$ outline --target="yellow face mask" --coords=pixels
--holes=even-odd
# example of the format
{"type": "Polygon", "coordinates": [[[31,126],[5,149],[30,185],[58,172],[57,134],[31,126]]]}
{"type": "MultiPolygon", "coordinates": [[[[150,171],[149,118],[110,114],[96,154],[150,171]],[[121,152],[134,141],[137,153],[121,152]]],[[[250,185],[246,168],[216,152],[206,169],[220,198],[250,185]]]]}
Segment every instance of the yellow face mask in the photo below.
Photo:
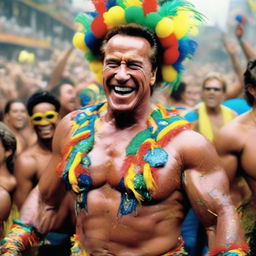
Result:
{"type": "Polygon", "coordinates": [[[46,125],[50,123],[56,123],[56,122],[58,119],[58,113],[52,110],[51,110],[44,113],[37,112],[32,115],[30,119],[32,124],[35,125],[46,125]]]}

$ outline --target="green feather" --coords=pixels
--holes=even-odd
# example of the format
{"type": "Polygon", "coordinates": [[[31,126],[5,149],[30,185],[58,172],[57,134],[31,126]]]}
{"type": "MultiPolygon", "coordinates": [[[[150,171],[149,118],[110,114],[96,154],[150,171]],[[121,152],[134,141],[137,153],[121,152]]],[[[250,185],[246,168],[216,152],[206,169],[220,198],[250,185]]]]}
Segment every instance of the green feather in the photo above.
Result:
{"type": "Polygon", "coordinates": [[[88,15],[84,13],[80,13],[75,19],[75,22],[78,22],[83,25],[84,29],[87,31],[91,30],[90,29],[90,26],[93,19],[93,18],[88,15]]]}
{"type": "Polygon", "coordinates": [[[84,56],[87,60],[87,61],[91,62],[98,59],[96,57],[91,51],[87,51],[89,52],[86,52],[84,56]]]}
{"type": "Polygon", "coordinates": [[[149,128],[138,133],[133,139],[129,145],[126,149],[126,155],[135,155],[137,152],[140,146],[146,139],[151,138],[151,131],[150,133],[149,128]]]}
{"type": "Polygon", "coordinates": [[[189,2],[185,0],[174,0],[172,1],[168,1],[164,2],[160,8],[159,13],[160,15],[164,17],[167,16],[176,16],[177,14],[178,8],[181,7],[188,10],[189,9],[194,12],[193,9],[194,5],[189,2]]]}

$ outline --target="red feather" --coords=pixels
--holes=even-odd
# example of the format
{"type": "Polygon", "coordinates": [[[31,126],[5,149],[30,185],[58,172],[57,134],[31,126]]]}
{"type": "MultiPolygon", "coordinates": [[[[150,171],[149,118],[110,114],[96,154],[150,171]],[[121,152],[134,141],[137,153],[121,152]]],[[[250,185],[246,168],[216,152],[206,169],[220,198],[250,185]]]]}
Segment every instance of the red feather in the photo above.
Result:
{"type": "Polygon", "coordinates": [[[93,3],[96,9],[100,15],[104,15],[102,14],[107,11],[106,10],[105,0],[93,0],[93,3]]]}
{"type": "Polygon", "coordinates": [[[155,12],[157,11],[157,7],[158,5],[157,0],[144,0],[142,5],[144,12],[145,17],[147,14],[151,12],[155,12]]]}

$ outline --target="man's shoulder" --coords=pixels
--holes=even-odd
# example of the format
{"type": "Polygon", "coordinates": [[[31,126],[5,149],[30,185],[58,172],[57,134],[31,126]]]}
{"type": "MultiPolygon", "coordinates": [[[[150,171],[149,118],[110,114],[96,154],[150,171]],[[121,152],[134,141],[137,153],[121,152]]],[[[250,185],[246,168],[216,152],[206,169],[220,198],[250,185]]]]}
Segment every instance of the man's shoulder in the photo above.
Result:
{"type": "Polygon", "coordinates": [[[85,106],[78,109],[70,113],[69,116],[71,119],[78,123],[81,121],[89,119],[96,114],[98,114],[99,111],[106,106],[105,102],[104,102],[96,104],[85,106]]]}
{"type": "Polygon", "coordinates": [[[35,144],[27,148],[17,156],[17,161],[24,161],[28,160],[29,161],[31,160],[35,160],[35,156],[38,151],[38,145],[36,142],[35,144]]]}

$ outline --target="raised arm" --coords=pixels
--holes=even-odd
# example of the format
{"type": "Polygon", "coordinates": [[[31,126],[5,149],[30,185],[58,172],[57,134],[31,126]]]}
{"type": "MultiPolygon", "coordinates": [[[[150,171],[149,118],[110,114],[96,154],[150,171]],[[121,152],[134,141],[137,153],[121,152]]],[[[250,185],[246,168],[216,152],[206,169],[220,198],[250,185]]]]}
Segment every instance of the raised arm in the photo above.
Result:
{"type": "Polygon", "coordinates": [[[228,55],[229,55],[232,65],[234,71],[236,75],[236,79],[233,83],[228,86],[226,94],[226,99],[229,99],[237,97],[242,93],[243,89],[243,72],[244,72],[236,55],[237,51],[236,50],[235,44],[226,37],[224,37],[224,46],[228,55]]]}
{"type": "Polygon", "coordinates": [[[243,39],[244,34],[245,26],[244,24],[238,23],[235,30],[235,33],[240,45],[242,50],[248,61],[256,57],[256,51],[250,46],[248,42],[243,39]]]}
{"type": "Polygon", "coordinates": [[[194,134],[188,134],[182,138],[186,141],[186,145],[182,151],[182,153],[184,164],[184,187],[193,208],[199,217],[206,229],[209,241],[209,247],[212,255],[229,251],[234,245],[243,247],[243,236],[241,230],[240,222],[234,206],[231,199],[229,189],[229,181],[218,157],[217,153],[212,144],[199,134],[190,132],[194,134]]]}
{"type": "Polygon", "coordinates": [[[54,69],[51,76],[50,80],[47,85],[46,89],[48,90],[52,90],[57,83],[58,83],[62,76],[68,60],[72,52],[73,48],[74,47],[70,47],[64,51],[58,60],[54,69]]]}

